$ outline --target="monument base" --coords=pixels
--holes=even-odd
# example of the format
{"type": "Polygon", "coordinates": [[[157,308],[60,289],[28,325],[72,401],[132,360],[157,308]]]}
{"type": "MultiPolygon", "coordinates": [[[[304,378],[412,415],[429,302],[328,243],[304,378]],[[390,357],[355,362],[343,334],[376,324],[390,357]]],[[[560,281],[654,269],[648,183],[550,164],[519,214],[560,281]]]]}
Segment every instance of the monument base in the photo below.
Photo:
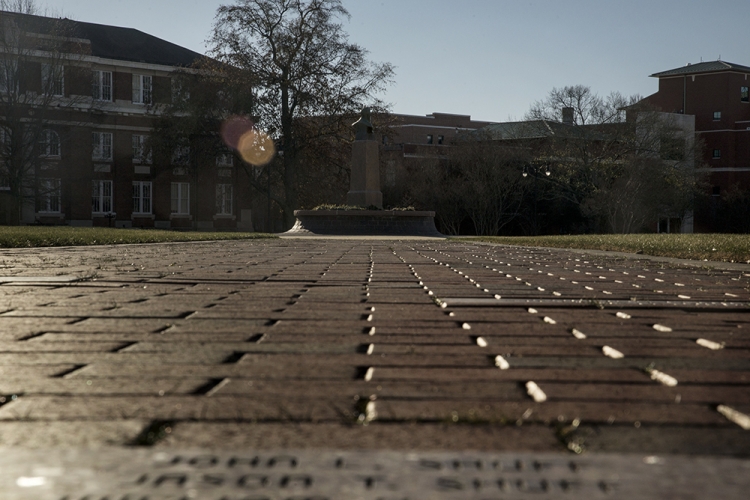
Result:
{"type": "Polygon", "coordinates": [[[410,236],[445,237],[436,230],[434,222],[434,212],[428,211],[348,210],[299,210],[294,212],[297,220],[293,228],[283,234],[291,236],[314,236],[318,235],[355,236],[410,236]]]}

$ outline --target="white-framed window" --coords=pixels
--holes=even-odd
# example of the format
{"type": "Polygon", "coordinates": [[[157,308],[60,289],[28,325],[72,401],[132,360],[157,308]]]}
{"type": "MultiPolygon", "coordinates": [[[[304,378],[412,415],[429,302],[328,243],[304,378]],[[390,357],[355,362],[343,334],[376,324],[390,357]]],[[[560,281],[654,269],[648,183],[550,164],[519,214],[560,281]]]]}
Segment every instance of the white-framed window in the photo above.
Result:
{"type": "Polygon", "coordinates": [[[181,215],[189,215],[190,211],[189,207],[190,201],[190,187],[189,183],[183,182],[173,182],[171,185],[171,213],[181,215]]]}
{"type": "Polygon", "coordinates": [[[184,166],[189,165],[190,159],[190,150],[189,146],[179,146],[174,149],[172,157],[172,165],[182,165],[184,166]]]}
{"type": "Polygon", "coordinates": [[[113,138],[112,133],[100,132],[92,132],[92,159],[99,161],[111,161],[113,156],[113,138]]]}
{"type": "Polygon", "coordinates": [[[113,181],[109,180],[94,180],[92,184],[92,213],[96,214],[109,213],[113,212],[113,181]]]}
{"type": "Polygon", "coordinates": [[[41,213],[60,213],[61,201],[61,179],[41,179],[39,183],[39,189],[38,193],[39,197],[38,211],[41,213]]]}
{"type": "Polygon", "coordinates": [[[61,153],[59,135],[53,130],[46,129],[41,132],[39,143],[40,151],[40,155],[46,157],[60,157],[61,153]]]}
{"type": "Polygon", "coordinates": [[[133,213],[138,214],[152,214],[152,182],[148,181],[133,181],[133,213]]]}
{"type": "Polygon", "coordinates": [[[132,74],[132,102],[139,104],[152,104],[152,77],[146,75],[132,74]]]}
{"type": "Polygon", "coordinates": [[[220,167],[232,167],[234,163],[234,155],[230,152],[226,152],[221,154],[216,157],[216,165],[220,167]]]}
{"type": "Polygon", "coordinates": [[[152,164],[152,156],[151,151],[149,151],[147,147],[148,135],[133,134],[132,137],[133,163],[139,163],[152,164]]]}
{"type": "Polygon", "coordinates": [[[64,95],[64,69],[62,66],[46,63],[42,63],[42,93],[46,95],[56,96],[60,97],[64,95]]]}
{"type": "Polygon", "coordinates": [[[217,215],[231,215],[233,212],[233,186],[230,184],[216,184],[216,211],[217,215]]]}
{"type": "Polygon", "coordinates": [[[92,87],[94,100],[105,101],[112,101],[112,72],[96,70],[93,73],[93,83],[92,87]]]}

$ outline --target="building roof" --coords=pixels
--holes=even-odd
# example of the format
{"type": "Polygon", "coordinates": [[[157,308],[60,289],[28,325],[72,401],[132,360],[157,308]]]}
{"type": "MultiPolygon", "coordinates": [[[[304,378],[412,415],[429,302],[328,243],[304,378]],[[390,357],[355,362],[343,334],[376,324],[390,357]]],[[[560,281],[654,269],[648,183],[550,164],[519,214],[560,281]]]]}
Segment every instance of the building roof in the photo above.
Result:
{"type": "Polygon", "coordinates": [[[551,138],[581,139],[590,140],[605,140],[612,137],[612,134],[625,125],[624,123],[613,123],[589,125],[577,125],[548,120],[530,120],[528,121],[495,123],[474,131],[470,132],[469,136],[480,140],[502,141],[507,140],[525,140],[551,138]]]}
{"type": "Polygon", "coordinates": [[[90,40],[92,44],[92,55],[104,58],[173,66],[189,66],[204,56],[201,54],[132,28],[125,28],[89,23],[75,22],[78,36],[90,40]]]}
{"type": "Polygon", "coordinates": [[[62,29],[67,37],[84,39],[91,42],[91,55],[102,58],[146,63],[170,66],[189,66],[205,56],[167,41],[153,36],[135,29],[76,21],[67,19],[60,19],[5,12],[0,12],[0,16],[12,16],[23,23],[23,28],[29,31],[42,34],[49,34],[62,29]]]}
{"type": "Polygon", "coordinates": [[[491,124],[478,130],[475,135],[485,135],[492,140],[527,139],[548,137],[553,136],[563,128],[569,129],[570,125],[544,120],[530,120],[532,121],[511,122],[507,122],[491,124]]]}
{"type": "Polygon", "coordinates": [[[688,63],[686,66],[652,74],[649,76],[660,78],[665,77],[687,75],[702,73],[725,71],[737,71],[746,73],[750,73],[750,67],[727,62],[725,61],[717,60],[692,64],[688,63]]]}

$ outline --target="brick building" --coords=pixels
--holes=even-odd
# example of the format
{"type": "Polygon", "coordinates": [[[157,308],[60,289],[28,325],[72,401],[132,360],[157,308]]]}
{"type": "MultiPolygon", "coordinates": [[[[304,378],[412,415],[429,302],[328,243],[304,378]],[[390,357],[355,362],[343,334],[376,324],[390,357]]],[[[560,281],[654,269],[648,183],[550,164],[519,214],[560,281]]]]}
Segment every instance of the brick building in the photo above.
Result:
{"type": "MultiPolygon", "coordinates": [[[[6,43],[9,33],[23,33],[13,42],[22,45],[23,61],[8,43],[0,55],[4,70],[0,78],[0,91],[6,96],[33,96],[26,99],[4,99],[0,112],[0,144],[4,144],[0,168],[9,174],[11,134],[28,134],[33,119],[14,132],[9,116],[18,112],[34,117],[44,115],[42,129],[33,140],[38,143],[40,160],[35,162],[24,181],[21,223],[63,224],[77,226],[145,227],[199,229],[252,229],[250,202],[237,195],[248,192],[230,154],[220,155],[201,165],[192,160],[189,141],[168,158],[159,158],[148,153],[149,137],[163,106],[171,102],[173,91],[172,75],[179,68],[187,68],[203,55],[133,29],[4,12],[0,13],[6,43]],[[45,93],[50,95],[46,106],[41,104],[45,93]],[[8,84],[14,78],[21,83],[8,84]]],[[[0,223],[9,223],[9,181],[0,186],[0,223]]]]}
{"type": "Polygon", "coordinates": [[[435,112],[428,115],[417,115],[395,114],[390,115],[387,130],[381,137],[383,145],[383,160],[382,185],[387,187],[392,186],[396,183],[397,175],[408,167],[409,163],[420,159],[444,156],[445,148],[450,147],[450,143],[459,135],[466,132],[477,130],[488,125],[493,122],[472,120],[470,115],[461,115],[435,112]]]}
{"type": "MultiPolygon", "coordinates": [[[[712,61],[693,64],[651,75],[659,80],[659,88],[656,93],[645,98],[644,102],[666,112],[695,116],[695,133],[705,146],[703,162],[708,167],[711,195],[717,198],[729,190],[737,188],[745,190],[750,189],[750,67],[722,61],[712,61]]],[[[696,225],[698,230],[710,230],[712,226],[711,213],[696,213],[696,225]]]]}

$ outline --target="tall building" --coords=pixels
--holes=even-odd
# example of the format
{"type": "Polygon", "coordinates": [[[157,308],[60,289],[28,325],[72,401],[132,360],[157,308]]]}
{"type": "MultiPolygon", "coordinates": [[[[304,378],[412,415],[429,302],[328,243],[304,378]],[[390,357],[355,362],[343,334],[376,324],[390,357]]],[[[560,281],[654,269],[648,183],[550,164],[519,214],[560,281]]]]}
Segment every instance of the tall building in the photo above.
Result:
{"type": "MultiPolygon", "coordinates": [[[[717,198],[731,189],[750,190],[750,67],[722,61],[712,61],[692,64],[650,75],[660,81],[658,91],[642,101],[666,112],[695,116],[695,135],[705,145],[703,162],[708,168],[710,188],[710,195],[717,198]]],[[[705,211],[696,214],[696,230],[710,230],[715,223],[712,219],[712,214],[705,211]]]]}
{"type": "Polygon", "coordinates": [[[156,119],[173,98],[174,73],[195,63],[203,55],[134,29],[5,12],[0,12],[0,153],[0,224],[18,223],[63,224],[77,226],[143,227],[199,229],[252,229],[250,202],[239,195],[250,190],[240,188],[243,181],[232,154],[221,154],[197,164],[189,139],[169,157],[152,155],[148,146],[156,119]]]}

